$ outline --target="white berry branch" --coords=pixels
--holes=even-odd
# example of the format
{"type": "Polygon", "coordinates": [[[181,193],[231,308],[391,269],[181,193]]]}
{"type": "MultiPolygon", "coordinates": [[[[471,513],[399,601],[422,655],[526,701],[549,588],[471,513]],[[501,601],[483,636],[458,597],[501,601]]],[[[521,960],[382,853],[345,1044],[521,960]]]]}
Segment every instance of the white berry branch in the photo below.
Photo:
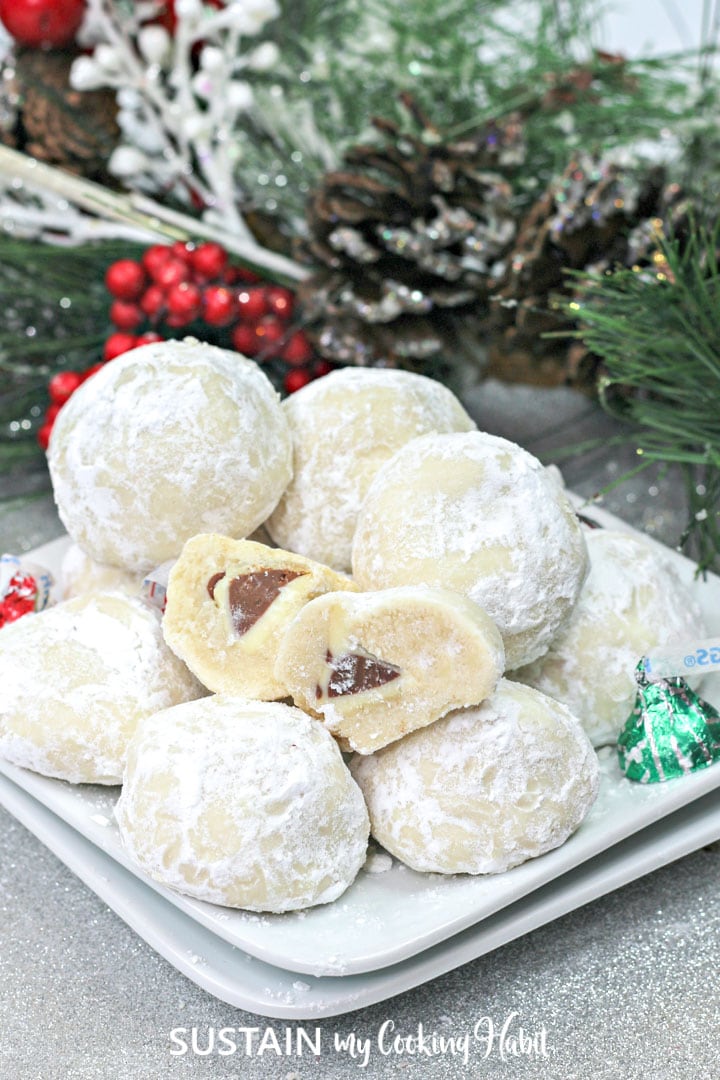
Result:
{"type": "Polygon", "coordinates": [[[307,270],[294,261],[217,226],[170,209],[140,193],[119,194],[101,185],[40,162],[20,152],[0,145],[0,228],[9,234],[45,240],[50,243],[80,244],[93,239],[124,238],[143,243],[194,239],[216,241],[243,260],[248,266],[279,281],[295,282],[307,276],[307,270]]]}
{"type": "Polygon", "coordinates": [[[242,75],[249,70],[268,68],[275,60],[274,46],[267,42],[258,47],[255,40],[267,22],[280,13],[276,0],[230,0],[219,10],[199,0],[175,0],[177,22],[173,36],[153,20],[159,5],[148,3],[126,10],[108,0],[88,0],[87,28],[94,46],[92,54],[76,59],[70,81],[79,90],[106,86],[116,89],[119,108],[118,119],[125,139],[110,158],[109,169],[136,189],[200,201],[205,221],[242,239],[251,239],[239,206],[243,194],[238,189],[237,167],[245,138],[241,120],[253,103],[252,88],[242,75]]]}

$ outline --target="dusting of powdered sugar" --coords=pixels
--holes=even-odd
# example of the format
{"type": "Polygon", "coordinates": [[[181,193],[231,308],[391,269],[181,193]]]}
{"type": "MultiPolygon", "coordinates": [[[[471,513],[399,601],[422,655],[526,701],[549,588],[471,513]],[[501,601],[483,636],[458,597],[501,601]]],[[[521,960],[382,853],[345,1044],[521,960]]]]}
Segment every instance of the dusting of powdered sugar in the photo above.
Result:
{"type": "Polygon", "coordinates": [[[366,861],[364,868],[365,872],[371,874],[376,874],[385,873],[392,869],[393,863],[392,857],[385,852],[375,850],[369,852],[366,861]]]}
{"type": "Polygon", "coordinates": [[[636,693],[635,669],[641,657],[654,647],[676,640],[703,638],[705,631],[701,611],[672,565],[643,537],[612,530],[588,531],[586,538],[590,559],[590,572],[566,629],[554,640],[546,656],[515,673],[515,677],[564,702],[581,721],[594,744],[614,743],[633,707],[636,693]]]}
{"type": "Polygon", "coordinates": [[[78,783],[118,784],[122,776],[128,742],[140,717],[200,695],[205,692],[163,641],[159,613],[137,599],[120,593],[106,592],[86,594],[5,627],[0,638],[0,684],[3,688],[0,704],[0,754],[15,764],[43,774],[78,783]]]}
{"type": "Polygon", "coordinates": [[[466,431],[476,427],[451,391],[434,380],[413,373],[386,369],[344,368],[307,385],[282,404],[292,431],[294,450],[294,477],[267,526],[277,544],[343,571],[349,570],[352,541],[357,514],[370,482],[380,465],[409,440],[429,432],[466,431]]]}
{"type": "Polygon", "coordinates": [[[452,588],[480,604],[497,624],[504,640],[509,668],[542,656],[574,607],[587,569],[587,554],[583,534],[567,496],[535,457],[507,440],[476,431],[424,436],[407,444],[377,471],[360,512],[353,547],[353,571],[360,588],[375,589],[404,584],[422,584],[452,588]]]}
{"type": "Polygon", "coordinates": [[[62,560],[60,575],[60,582],[63,599],[69,599],[82,593],[107,590],[120,590],[136,596],[140,593],[142,582],[142,575],[127,571],[119,567],[98,563],[85,553],[78,544],[73,543],[69,545],[62,560]]]}
{"type": "Polygon", "coordinates": [[[219,695],[158,713],[141,724],[130,748],[124,783],[116,814],[127,853],[152,877],[170,887],[203,900],[256,911],[288,911],[333,901],[350,885],[366,859],[369,825],[364,801],[331,735],[319,724],[294,707],[219,695]]]}
{"type": "Polygon", "coordinates": [[[203,530],[244,537],[263,521],[275,506],[291,476],[292,445],[289,429],[274,389],[258,365],[234,353],[189,339],[156,343],[133,350],[103,368],[79,388],[57,417],[49,447],[49,464],[58,511],[70,535],[96,560],[143,572],[177,554],[187,538],[203,530]]]}
{"type": "Polygon", "coordinates": [[[560,845],[578,827],[596,798],[599,782],[597,757],[577,720],[563,706],[527,687],[502,679],[495,692],[481,707],[457,711],[375,754],[353,757],[350,768],[365,796],[370,815],[372,835],[385,849],[415,870],[440,873],[499,873],[560,845]]]}

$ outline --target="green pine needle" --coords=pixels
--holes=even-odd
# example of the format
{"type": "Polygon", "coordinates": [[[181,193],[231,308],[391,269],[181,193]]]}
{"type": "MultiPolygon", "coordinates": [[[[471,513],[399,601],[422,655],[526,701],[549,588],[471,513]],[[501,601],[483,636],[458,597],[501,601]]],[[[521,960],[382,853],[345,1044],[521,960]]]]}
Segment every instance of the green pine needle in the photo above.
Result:
{"type": "Polygon", "coordinates": [[[660,248],[668,265],[659,264],[655,270],[621,270],[605,275],[577,275],[577,300],[565,305],[565,311],[580,323],[577,335],[604,363],[599,385],[600,400],[608,412],[631,423],[638,454],[645,461],[682,465],[688,489],[689,521],[680,542],[697,561],[700,571],[720,566],[720,272],[717,259],[720,229],[693,224],[686,239],[660,238],[660,248]]]}
{"type": "Polygon", "coordinates": [[[85,370],[101,358],[103,343],[110,330],[108,315],[110,299],[104,287],[103,279],[108,266],[119,257],[136,257],[142,248],[123,242],[97,243],[71,248],[3,237],[0,241],[0,309],[3,313],[0,335],[0,474],[5,475],[19,466],[42,460],[42,452],[37,443],[37,432],[43,422],[45,409],[49,402],[47,384],[52,375],[61,370],[85,370]]]}
{"type": "Polygon", "coordinates": [[[401,93],[409,93],[446,138],[459,138],[519,109],[525,121],[526,159],[513,178],[518,209],[529,206],[578,149],[602,154],[623,147],[634,151],[643,140],[668,145],[668,132],[687,162],[677,180],[694,189],[699,175],[720,177],[720,138],[717,134],[718,91],[712,67],[701,63],[709,48],[661,58],[615,60],[593,50],[601,40],[602,0],[449,0],[439,9],[435,0],[293,0],[284,17],[267,24],[281,51],[280,65],[254,82],[255,106],[248,120],[247,141],[238,169],[239,183],[249,200],[277,215],[290,234],[303,228],[306,197],[327,170],[338,168],[348,147],[376,138],[370,122],[375,115],[407,125],[407,117],[399,103],[401,93]],[[591,79],[577,78],[580,70],[591,79]]]}

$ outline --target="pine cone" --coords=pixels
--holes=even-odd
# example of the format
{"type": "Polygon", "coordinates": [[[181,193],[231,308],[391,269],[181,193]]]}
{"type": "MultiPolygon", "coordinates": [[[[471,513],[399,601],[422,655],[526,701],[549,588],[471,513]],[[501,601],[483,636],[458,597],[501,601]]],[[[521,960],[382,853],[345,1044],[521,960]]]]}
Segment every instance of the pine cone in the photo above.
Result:
{"type": "Polygon", "coordinates": [[[76,54],[72,49],[47,51],[27,48],[18,50],[14,60],[15,74],[12,82],[17,111],[14,125],[0,138],[40,160],[105,183],[112,182],[106,170],[107,160],[118,140],[119,130],[116,121],[116,105],[114,92],[110,90],[76,91],[69,86],[69,72],[76,54]]]}
{"type": "Polygon", "coordinates": [[[408,134],[390,121],[374,120],[384,144],[356,146],[346,154],[345,169],[327,174],[309,202],[307,238],[298,254],[321,268],[302,289],[303,308],[310,321],[309,331],[321,353],[331,360],[362,365],[412,366],[441,352],[465,318],[489,297],[497,283],[498,269],[514,238],[515,223],[510,204],[511,189],[494,169],[521,155],[521,127],[514,117],[502,128],[494,126],[461,141],[445,142],[407,96],[402,101],[420,129],[420,135],[408,134]]]}
{"type": "Polygon", "coordinates": [[[490,315],[483,326],[490,339],[487,373],[506,380],[552,385],[563,383],[587,386],[594,382],[599,362],[579,342],[565,338],[546,338],[541,335],[571,329],[565,316],[559,314],[559,302],[573,300],[575,281],[565,270],[600,272],[617,266],[651,266],[658,272],[657,232],[670,220],[677,230],[688,211],[677,186],[664,187],[663,169],[653,168],[640,178],[627,176],[618,167],[580,154],[532,207],[520,225],[516,245],[507,262],[507,271],[491,301],[490,315]]]}

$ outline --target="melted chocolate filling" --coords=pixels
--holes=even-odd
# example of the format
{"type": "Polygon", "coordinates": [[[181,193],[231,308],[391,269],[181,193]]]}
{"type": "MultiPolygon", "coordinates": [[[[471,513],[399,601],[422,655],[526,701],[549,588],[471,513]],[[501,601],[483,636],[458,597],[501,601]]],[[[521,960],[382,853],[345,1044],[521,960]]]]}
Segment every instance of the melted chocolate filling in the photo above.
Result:
{"type": "Polygon", "coordinates": [[[264,614],[276,599],[283,587],[296,578],[303,575],[304,571],[274,568],[266,568],[235,577],[229,582],[228,594],[230,613],[234,629],[239,636],[244,635],[264,614]]]}
{"type": "Polygon", "coordinates": [[[225,571],[221,571],[211,576],[207,583],[207,591],[211,599],[214,599],[214,593],[215,587],[220,580],[226,576],[225,571]]]}
{"type": "MultiPolygon", "coordinates": [[[[350,695],[377,688],[398,678],[402,669],[367,653],[345,653],[335,657],[329,649],[326,654],[326,661],[332,670],[326,693],[328,698],[350,695]]],[[[316,688],[316,698],[320,699],[324,694],[319,684],[316,688]]]]}
{"type": "MultiPolygon", "coordinates": [[[[235,630],[239,636],[245,634],[261,617],[273,603],[282,588],[295,578],[301,576],[305,572],[286,569],[267,568],[234,577],[228,584],[228,596],[231,619],[235,630]]],[[[210,597],[215,600],[215,587],[226,575],[225,570],[212,575],[207,582],[207,590],[210,597]]]]}

